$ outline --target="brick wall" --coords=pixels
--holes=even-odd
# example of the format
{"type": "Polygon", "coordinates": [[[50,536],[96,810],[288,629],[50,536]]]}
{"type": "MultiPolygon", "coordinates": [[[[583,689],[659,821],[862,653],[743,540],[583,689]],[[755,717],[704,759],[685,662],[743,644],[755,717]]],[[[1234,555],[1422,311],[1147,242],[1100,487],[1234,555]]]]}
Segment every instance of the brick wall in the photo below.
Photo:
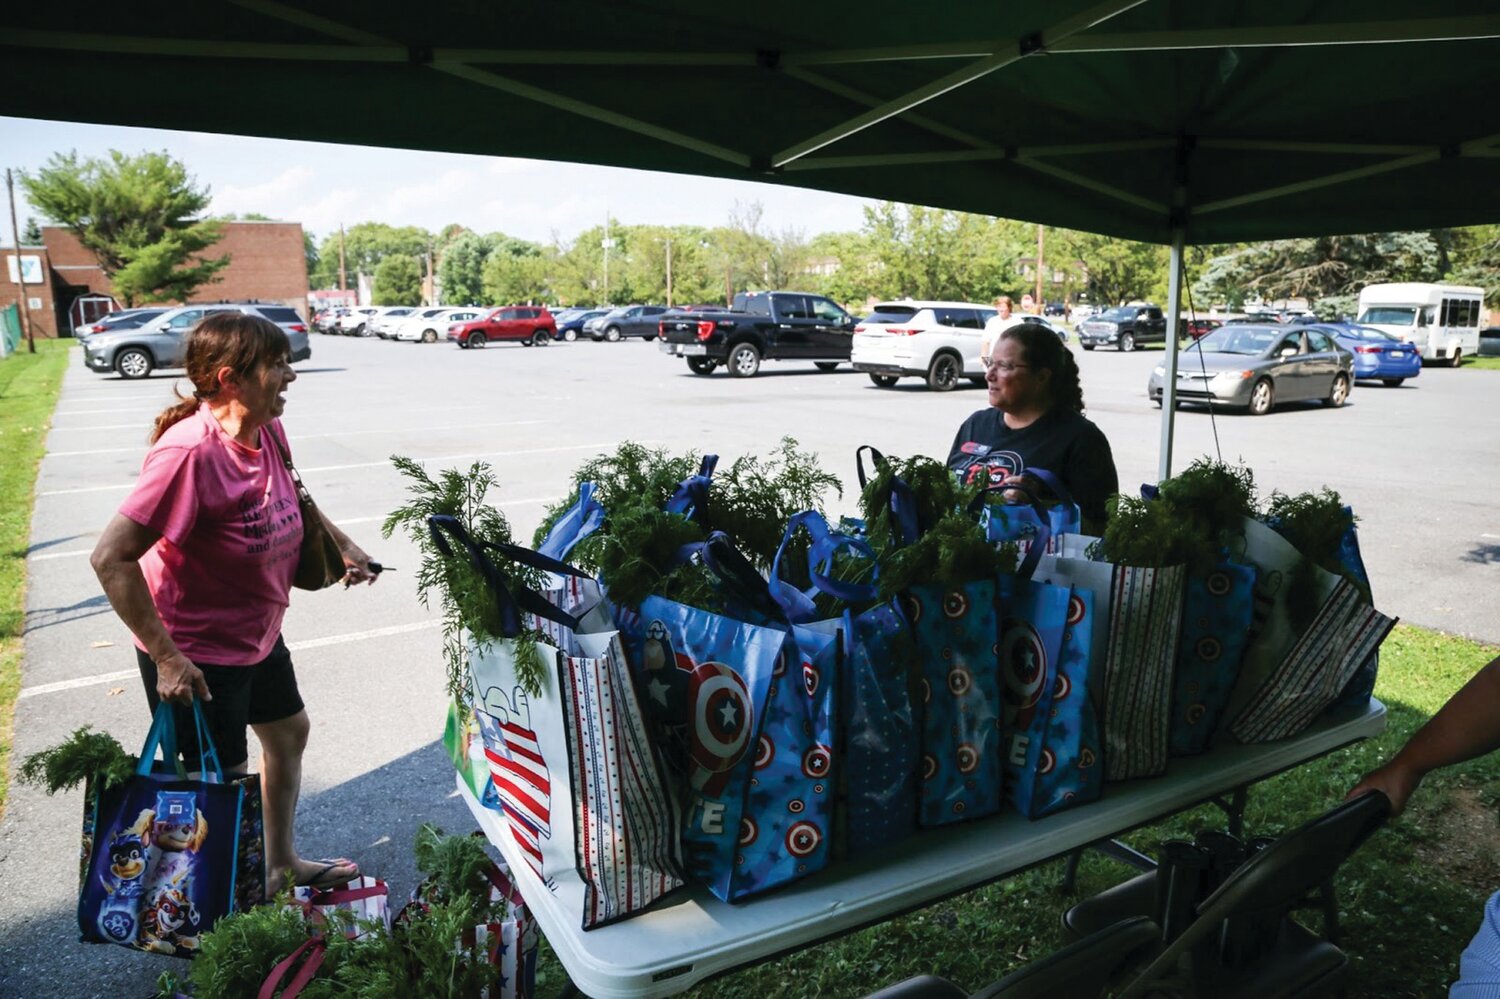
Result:
{"type": "MultiPolygon", "coordinates": [[[[29,307],[29,318],[35,336],[50,338],[57,336],[57,323],[55,315],[54,278],[45,247],[22,246],[20,256],[41,256],[44,281],[40,284],[25,283],[24,290],[28,303],[40,299],[40,307],[29,307]]],[[[7,246],[0,253],[0,309],[19,302],[22,286],[10,281],[8,258],[16,255],[16,250],[7,246]]]]}

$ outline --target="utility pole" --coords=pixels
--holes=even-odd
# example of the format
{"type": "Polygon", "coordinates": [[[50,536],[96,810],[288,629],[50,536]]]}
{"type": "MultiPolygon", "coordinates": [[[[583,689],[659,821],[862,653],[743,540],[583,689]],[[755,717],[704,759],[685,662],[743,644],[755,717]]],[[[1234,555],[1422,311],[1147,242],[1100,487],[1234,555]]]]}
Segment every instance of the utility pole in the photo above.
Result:
{"type": "Polygon", "coordinates": [[[29,308],[24,280],[25,276],[21,252],[21,245],[16,215],[12,171],[7,167],[6,178],[15,254],[19,305],[23,328],[27,339],[29,353],[36,353],[33,328],[29,315],[29,308]]]}
{"type": "Polygon", "coordinates": [[[339,231],[339,291],[347,291],[347,283],[345,249],[345,234],[343,225],[341,223],[339,231]]]}
{"type": "Polygon", "coordinates": [[[672,271],[671,238],[665,239],[666,262],[666,305],[670,308],[673,304],[672,279],[672,271]]]}
{"type": "Polygon", "coordinates": [[[725,272],[725,295],[726,309],[733,307],[733,287],[731,277],[731,268],[726,265],[725,272]]]}
{"type": "Polygon", "coordinates": [[[604,237],[601,243],[603,254],[603,304],[609,303],[609,252],[614,243],[609,234],[609,215],[607,211],[604,230],[604,237]]]}
{"type": "Polygon", "coordinates": [[[1035,304],[1040,314],[1045,314],[1046,308],[1043,295],[1044,281],[1043,275],[1044,269],[1044,227],[1040,222],[1037,226],[1037,245],[1036,264],[1037,272],[1036,277],[1035,304]]]}
{"type": "Polygon", "coordinates": [[[434,278],[434,241],[430,238],[426,254],[427,274],[427,290],[431,300],[426,304],[436,304],[437,290],[434,278]]]}

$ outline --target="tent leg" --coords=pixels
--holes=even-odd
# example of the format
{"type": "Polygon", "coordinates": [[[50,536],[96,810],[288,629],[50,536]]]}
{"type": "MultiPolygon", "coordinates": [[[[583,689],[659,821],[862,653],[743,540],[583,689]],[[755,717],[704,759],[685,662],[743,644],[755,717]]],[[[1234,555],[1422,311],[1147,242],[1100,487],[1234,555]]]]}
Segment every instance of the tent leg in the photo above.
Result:
{"type": "Polygon", "coordinates": [[[1181,296],[1182,267],[1185,232],[1180,226],[1173,233],[1170,256],[1169,291],[1167,309],[1166,355],[1162,397],[1162,418],[1159,457],[1158,482],[1169,478],[1171,473],[1176,410],[1175,391],[1179,359],[1178,336],[1181,296]]]}

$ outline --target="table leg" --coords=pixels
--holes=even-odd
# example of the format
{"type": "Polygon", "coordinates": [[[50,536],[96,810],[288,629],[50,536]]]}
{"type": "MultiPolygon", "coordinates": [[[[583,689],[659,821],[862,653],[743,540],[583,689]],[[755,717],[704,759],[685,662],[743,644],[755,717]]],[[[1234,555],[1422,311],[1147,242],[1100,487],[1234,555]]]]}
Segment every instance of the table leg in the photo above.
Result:
{"type": "Polygon", "coordinates": [[[1061,886],[1062,893],[1070,894],[1076,889],[1076,878],[1082,854],[1084,848],[1078,848],[1069,853],[1066,860],[1063,880],[1061,886]]]}
{"type": "Polygon", "coordinates": [[[1212,798],[1212,803],[1218,806],[1225,812],[1227,821],[1227,830],[1230,835],[1243,839],[1243,828],[1244,812],[1247,804],[1248,792],[1247,786],[1242,785],[1234,789],[1228,801],[1221,797],[1212,798]]]}

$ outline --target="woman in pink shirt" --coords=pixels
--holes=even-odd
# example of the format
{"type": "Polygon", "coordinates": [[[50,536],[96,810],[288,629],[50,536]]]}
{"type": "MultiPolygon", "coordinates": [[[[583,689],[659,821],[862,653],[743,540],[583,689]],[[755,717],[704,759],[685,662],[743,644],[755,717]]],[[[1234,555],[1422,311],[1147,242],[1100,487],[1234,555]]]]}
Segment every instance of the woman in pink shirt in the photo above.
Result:
{"type": "MultiPolygon", "coordinates": [[[[269,897],[287,883],[328,887],[359,875],[352,860],[304,860],[294,848],[294,816],[310,723],[299,694],[290,655],[280,635],[303,532],[301,513],[286,462],[290,447],[280,421],[286,389],[295,378],[285,332],[261,317],[226,311],[208,316],[190,333],[185,366],[195,392],[159,414],[138,483],[103,532],[91,561],[110,603],[135,637],[138,663],[152,710],[162,699],[177,705],[179,746],[189,771],[202,769],[190,706],[199,697],[225,771],[245,773],[248,760],[246,725],[253,727],[262,747],[261,771],[269,897]]],[[[349,583],[375,580],[368,555],[324,516],[324,523],[341,548],[349,583]]]]}

